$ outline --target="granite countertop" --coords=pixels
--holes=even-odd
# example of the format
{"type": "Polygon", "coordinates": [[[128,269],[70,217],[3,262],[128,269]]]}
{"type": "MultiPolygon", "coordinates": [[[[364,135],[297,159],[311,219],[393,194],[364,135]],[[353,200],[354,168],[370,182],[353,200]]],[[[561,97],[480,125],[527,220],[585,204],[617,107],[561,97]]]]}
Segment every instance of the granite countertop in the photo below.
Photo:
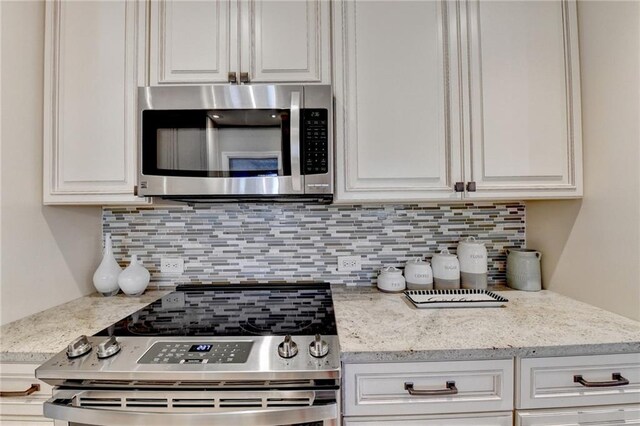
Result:
{"type": "Polygon", "coordinates": [[[114,297],[104,297],[97,294],[86,296],[4,325],[0,329],[0,362],[29,362],[38,363],[43,362],[65,348],[68,343],[80,335],[93,335],[126,316],[133,313],[166,294],[170,290],[151,290],[138,297],[132,297],[121,294],[114,297]]]}
{"type": "Polygon", "coordinates": [[[377,291],[375,287],[355,287],[333,286],[332,291],[343,362],[405,361],[487,359],[507,358],[517,356],[555,356],[634,352],[640,352],[640,322],[635,321],[549,291],[527,292],[509,290],[496,292],[509,300],[505,308],[429,309],[417,309],[401,294],[390,294],[377,291]]]}
{"type": "MultiPolygon", "coordinates": [[[[517,356],[552,356],[633,352],[640,352],[640,323],[549,291],[531,293],[515,291],[496,291],[510,301],[502,308],[440,309],[417,309],[401,294],[380,293],[375,287],[350,287],[335,284],[332,289],[338,331],[343,361],[350,362],[451,360],[458,359],[493,359],[517,356]]],[[[118,296],[106,298],[95,294],[78,299],[5,325],[0,328],[0,362],[43,362],[66,347],[69,342],[81,334],[92,335],[168,293],[170,289],[149,291],[139,297],[118,296]]]]}

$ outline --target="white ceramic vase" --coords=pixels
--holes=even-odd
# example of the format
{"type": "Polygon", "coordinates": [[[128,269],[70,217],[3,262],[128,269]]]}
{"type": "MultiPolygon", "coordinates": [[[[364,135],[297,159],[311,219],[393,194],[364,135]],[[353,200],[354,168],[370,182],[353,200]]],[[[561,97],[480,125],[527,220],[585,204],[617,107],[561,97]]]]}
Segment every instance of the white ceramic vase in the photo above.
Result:
{"type": "Polygon", "coordinates": [[[122,271],[113,254],[111,235],[107,233],[105,238],[103,258],[99,266],[96,270],[93,276],[93,282],[97,291],[104,296],[114,296],[119,292],[118,277],[122,271]]]}
{"type": "Polygon", "coordinates": [[[150,281],[150,273],[138,260],[137,255],[133,254],[131,260],[130,265],[121,273],[118,279],[118,284],[124,293],[130,296],[136,296],[140,295],[144,292],[150,281]]]}

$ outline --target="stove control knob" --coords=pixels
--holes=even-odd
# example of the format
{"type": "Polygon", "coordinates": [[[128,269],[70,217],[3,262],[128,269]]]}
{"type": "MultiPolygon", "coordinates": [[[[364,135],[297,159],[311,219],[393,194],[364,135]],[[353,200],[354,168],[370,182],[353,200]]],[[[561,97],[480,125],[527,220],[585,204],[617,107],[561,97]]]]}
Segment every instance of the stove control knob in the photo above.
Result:
{"type": "Polygon", "coordinates": [[[108,358],[118,353],[121,349],[120,345],[114,336],[113,336],[108,339],[104,341],[99,344],[97,350],[97,354],[98,358],[103,359],[108,358]]]}
{"type": "Polygon", "coordinates": [[[283,358],[291,358],[295,356],[298,352],[298,348],[296,343],[292,340],[290,335],[286,335],[283,342],[279,344],[278,349],[279,356],[283,358]]]}
{"type": "Polygon", "coordinates": [[[75,339],[68,345],[66,353],[68,358],[76,358],[84,355],[91,351],[92,347],[90,343],[85,335],[82,335],[75,339]]]}
{"type": "Polygon", "coordinates": [[[316,333],[314,341],[311,342],[309,346],[309,351],[310,355],[316,358],[321,358],[327,355],[329,351],[329,346],[326,341],[322,340],[321,335],[316,333]]]}

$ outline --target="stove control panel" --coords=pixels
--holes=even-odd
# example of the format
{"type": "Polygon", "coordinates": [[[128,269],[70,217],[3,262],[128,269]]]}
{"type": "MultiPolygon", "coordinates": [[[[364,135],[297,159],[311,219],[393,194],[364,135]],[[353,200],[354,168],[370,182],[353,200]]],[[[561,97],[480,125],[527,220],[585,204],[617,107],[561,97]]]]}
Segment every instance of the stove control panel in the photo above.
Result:
{"type": "Polygon", "coordinates": [[[159,342],[152,345],[138,361],[139,364],[224,364],[245,363],[247,360],[254,342],[244,341],[200,341],[188,342],[182,341],[180,342],[159,342]]]}

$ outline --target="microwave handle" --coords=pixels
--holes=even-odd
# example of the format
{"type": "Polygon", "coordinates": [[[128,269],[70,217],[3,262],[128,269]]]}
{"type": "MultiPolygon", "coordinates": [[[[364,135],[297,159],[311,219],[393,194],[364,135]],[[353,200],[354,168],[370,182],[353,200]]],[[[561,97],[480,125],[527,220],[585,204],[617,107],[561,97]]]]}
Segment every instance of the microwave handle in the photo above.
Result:
{"type": "Polygon", "coordinates": [[[301,157],[300,150],[300,92],[292,92],[291,95],[290,122],[290,148],[291,170],[292,186],[294,192],[302,192],[302,186],[300,169],[300,161],[301,157]]]}

